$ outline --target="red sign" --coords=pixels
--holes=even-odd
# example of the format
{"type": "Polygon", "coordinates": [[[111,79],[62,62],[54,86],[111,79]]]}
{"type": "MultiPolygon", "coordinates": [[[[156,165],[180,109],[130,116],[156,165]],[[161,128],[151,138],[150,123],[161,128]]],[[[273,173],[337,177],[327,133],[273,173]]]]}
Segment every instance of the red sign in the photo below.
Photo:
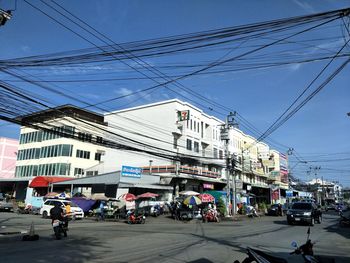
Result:
{"type": "Polygon", "coordinates": [[[190,114],[189,115],[189,110],[186,110],[182,111],[178,111],[178,121],[180,121],[189,120],[190,114]]]}

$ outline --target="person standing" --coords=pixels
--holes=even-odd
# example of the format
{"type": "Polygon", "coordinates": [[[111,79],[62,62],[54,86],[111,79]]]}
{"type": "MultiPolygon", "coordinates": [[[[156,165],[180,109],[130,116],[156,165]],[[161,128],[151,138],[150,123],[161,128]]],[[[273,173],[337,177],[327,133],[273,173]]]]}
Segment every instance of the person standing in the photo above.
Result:
{"type": "Polygon", "coordinates": [[[278,207],[278,214],[279,216],[283,216],[283,211],[282,206],[279,202],[278,207]]]}
{"type": "Polygon", "coordinates": [[[104,210],[105,205],[104,201],[101,201],[100,204],[99,208],[100,210],[100,218],[101,220],[105,220],[105,212],[104,214],[105,210],[104,212],[105,208],[104,210]]]}

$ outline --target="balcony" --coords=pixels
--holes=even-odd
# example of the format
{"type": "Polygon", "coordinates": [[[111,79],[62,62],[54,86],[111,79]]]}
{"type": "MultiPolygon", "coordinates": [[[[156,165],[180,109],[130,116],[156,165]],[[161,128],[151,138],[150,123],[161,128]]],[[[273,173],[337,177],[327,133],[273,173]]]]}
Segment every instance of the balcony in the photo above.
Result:
{"type": "MultiPolygon", "coordinates": [[[[178,174],[179,173],[194,175],[208,177],[212,178],[216,178],[220,177],[220,173],[208,170],[202,169],[204,168],[200,168],[185,166],[179,166],[178,170],[178,174]]],[[[142,167],[143,173],[148,174],[146,173],[150,173],[150,168],[152,173],[157,174],[167,173],[170,174],[176,174],[176,166],[174,165],[166,165],[164,166],[148,166],[142,167]]]]}

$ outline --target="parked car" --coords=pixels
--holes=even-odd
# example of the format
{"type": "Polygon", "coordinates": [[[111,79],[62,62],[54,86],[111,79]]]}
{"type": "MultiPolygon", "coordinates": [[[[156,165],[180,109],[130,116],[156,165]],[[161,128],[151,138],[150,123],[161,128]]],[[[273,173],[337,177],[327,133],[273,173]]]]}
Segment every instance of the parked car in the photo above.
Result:
{"type": "Polygon", "coordinates": [[[328,204],[326,204],[325,207],[325,211],[331,210],[335,210],[336,209],[336,205],[332,203],[328,204]]]}
{"type": "Polygon", "coordinates": [[[14,207],[11,199],[7,200],[3,194],[1,192],[0,194],[0,211],[12,212],[14,211],[14,207]]]}
{"type": "Polygon", "coordinates": [[[272,216],[276,216],[280,215],[278,213],[279,204],[272,204],[270,208],[268,208],[267,213],[267,215],[272,216]]]}
{"type": "Polygon", "coordinates": [[[292,208],[287,211],[287,220],[288,224],[297,223],[306,223],[312,226],[313,226],[315,222],[321,223],[322,219],[322,213],[315,203],[309,202],[295,202],[297,203],[293,203],[292,208]]]}
{"type": "Polygon", "coordinates": [[[68,200],[54,199],[47,199],[43,204],[43,205],[40,210],[40,215],[44,218],[50,217],[50,211],[54,206],[57,202],[61,205],[64,210],[66,206],[69,203],[71,207],[71,212],[75,218],[83,218],[84,216],[84,214],[83,209],[78,206],[74,203],[68,200]]]}

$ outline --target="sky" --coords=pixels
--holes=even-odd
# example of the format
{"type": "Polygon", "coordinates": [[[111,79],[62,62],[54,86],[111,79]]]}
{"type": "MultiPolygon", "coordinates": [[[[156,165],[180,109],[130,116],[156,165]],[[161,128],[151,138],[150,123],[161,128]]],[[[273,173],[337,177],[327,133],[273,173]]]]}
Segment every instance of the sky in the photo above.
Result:
{"type": "MultiPolygon", "coordinates": [[[[198,1],[122,1],[62,0],[57,3],[105,35],[116,44],[130,45],[131,42],[147,40],[240,26],[279,19],[313,14],[350,7],[350,1],[333,1],[329,0],[309,1],[298,0],[282,1],[198,1]]],[[[265,131],[292,103],[328,63],[331,59],[307,63],[296,63],[282,66],[261,68],[252,70],[224,71],[231,67],[241,68],[250,63],[267,62],[288,58],[329,54],[335,55],[350,37],[345,25],[350,19],[345,19],[327,25],[317,30],[296,36],[297,45],[287,41],[279,47],[271,47],[234,64],[223,64],[216,68],[221,72],[206,74],[197,74],[180,80],[181,86],[188,88],[208,99],[235,111],[261,132],[265,131]]],[[[271,147],[286,153],[289,148],[294,148],[289,157],[293,175],[307,181],[321,176],[326,180],[339,182],[345,186],[350,186],[350,117],[346,115],[350,111],[349,64],[294,115],[268,137],[268,144],[272,141],[271,147]]],[[[107,44],[86,33],[40,1],[30,1],[18,0],[16,5],[11,0],[0,0],[0,8],[5,10],[12,9],[12,17],[0,30],[0,62],[4,60],[98,47],[107,44]],[[56,18],[59,24],[46,15],[56,18]],[[42,10],[45,14],[34,8],[42,10]]],[[[45,84],[77,98],[96,103],[151,87],[165,80],[141,78],[147,73],[134,59],[122,63],[104,62],[85,64],[19,68],[15,69],[17,73],[30,74],[43,80],[59,80],[62,82],[46,82],[45,84]],[[85,82],[75,80],[90,79],[99,80],[116,78],[120,80],[85,82]]],[[[214,62],[218,62],[271,42],[285,34],[268,34],[260,39],[243,40],[198,50],[160,56],[143,57],[142,62],[170,76],[180,76],[214,62]]],[[[197,106],[209,114],[224,120],[225,114],[215,105],[210,105],[204,100],[183,91],[179,85],[169,85],[144,93],[126,97],[102,105],[110,110],[114,110],[174,98],[186,101],[193,100],[198,102],[197,106]]],[[[0,79],[28,91],[38,94],[52,106],[70,103],[81,105],[73,99],[54,95],[46,90],[18,80],[5,73],[0,73],[0,79]]],[[[18,139],[20,126],[1,121],[0,126],[0,136],[18,139]]],[[[315,90],[346,58],[337,58],[310,90],[315,90]]],[[[246,127],[237,119],[241,129],[249,135],[252,131],[246,127]]],[[[350,48],[349,43],[341,52],[349,54],[350,48]]],[[[52,1],[45,1],[56,7],[52,1]]]]}

